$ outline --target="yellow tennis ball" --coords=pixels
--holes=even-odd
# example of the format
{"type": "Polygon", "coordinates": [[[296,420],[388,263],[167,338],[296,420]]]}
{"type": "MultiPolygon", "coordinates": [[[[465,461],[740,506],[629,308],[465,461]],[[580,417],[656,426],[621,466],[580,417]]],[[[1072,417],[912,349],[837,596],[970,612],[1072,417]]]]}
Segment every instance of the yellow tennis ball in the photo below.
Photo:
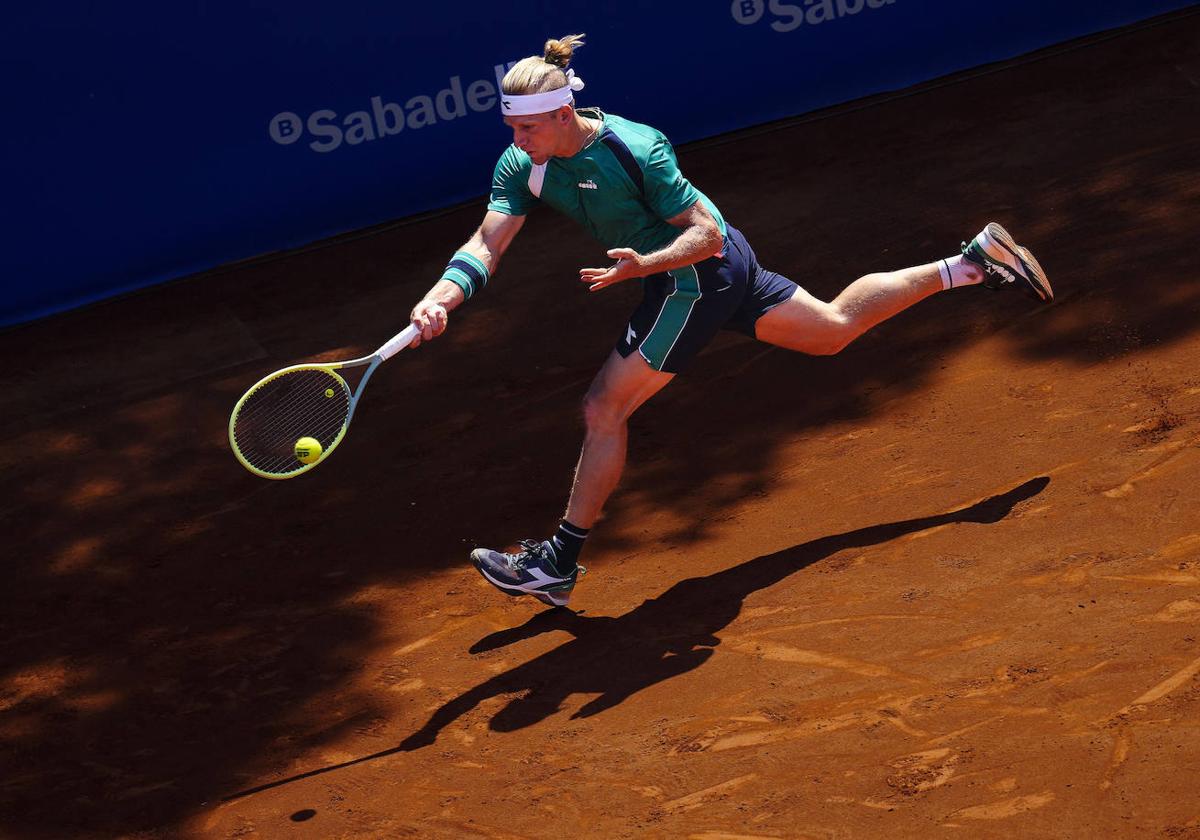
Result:
{"type": "Polygon", "coordinates": [[[327,398],[332,398],[336,392],[332,388],[327,388],[324,393],[327,398]]]}
{"type": "Polygon", "coordinates": [[[323,451],[323,447],[319,441],[311,437],[302,437],[294,444],[294,452],[297,459],[304,464],[311,464],[316,462],[320,457],[323,451]]]}

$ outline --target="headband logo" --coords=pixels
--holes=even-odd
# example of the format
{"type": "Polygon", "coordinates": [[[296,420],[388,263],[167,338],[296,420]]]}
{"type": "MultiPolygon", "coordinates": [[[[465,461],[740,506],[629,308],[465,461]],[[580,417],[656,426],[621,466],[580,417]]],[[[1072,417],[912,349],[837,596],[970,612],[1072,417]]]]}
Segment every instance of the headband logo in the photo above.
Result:
{"type": "Polygon", "coordinates": [[[507,109],[511,109],[513,103],[509,100],[502,100],[502,102],[503,106],[507,109]]]}

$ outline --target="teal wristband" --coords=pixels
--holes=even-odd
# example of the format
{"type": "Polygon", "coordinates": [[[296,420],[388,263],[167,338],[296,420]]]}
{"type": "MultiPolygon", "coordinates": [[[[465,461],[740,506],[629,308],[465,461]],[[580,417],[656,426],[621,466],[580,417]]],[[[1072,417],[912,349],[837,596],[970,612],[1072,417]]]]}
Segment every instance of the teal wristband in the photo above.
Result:
{"type": "Polygon", "coordinates": [[[441,279],[448,280],[459,286],[464,293],[466,299],[470,299],[474,294],[485,286],[489,278],[489,272],[487,267],[483,262],[473,255],[464,251],[457,251],[453,256],[443,272],[441,279]]]}

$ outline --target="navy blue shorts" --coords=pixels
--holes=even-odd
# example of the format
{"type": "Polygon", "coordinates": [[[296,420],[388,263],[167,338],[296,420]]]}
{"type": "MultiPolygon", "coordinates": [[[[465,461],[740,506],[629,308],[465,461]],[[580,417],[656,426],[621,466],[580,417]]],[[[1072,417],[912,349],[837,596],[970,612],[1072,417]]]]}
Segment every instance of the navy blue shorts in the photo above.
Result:
{"type": "Polygon", "coordinates": [[[752,249],[742,234],[732,226],[727,226],[726,246],[722,254],[670,272],[651,275],[643,280],[643,300],[632,315],[616,350],[623,358],[638,350],[653,369],[670,373],[680,373],[721,329],[732,329],[755,338],[754,322],[769,310],[791,298],[798,287],[794,282],[759,265],[752,249]]]}

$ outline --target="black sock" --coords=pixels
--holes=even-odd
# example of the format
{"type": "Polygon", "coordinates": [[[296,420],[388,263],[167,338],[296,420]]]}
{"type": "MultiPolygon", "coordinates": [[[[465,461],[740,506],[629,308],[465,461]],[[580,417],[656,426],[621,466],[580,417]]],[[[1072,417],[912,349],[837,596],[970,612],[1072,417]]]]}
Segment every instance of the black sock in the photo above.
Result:
{"type": "Polygon", "coordinates": [[[589,529],[580,528],[563,519],[556,532],[550,540],[555,556],[555,564],[561,574],[567,575],[575,569],[577,565],[578,556],[589,533],[589,529]]]}

